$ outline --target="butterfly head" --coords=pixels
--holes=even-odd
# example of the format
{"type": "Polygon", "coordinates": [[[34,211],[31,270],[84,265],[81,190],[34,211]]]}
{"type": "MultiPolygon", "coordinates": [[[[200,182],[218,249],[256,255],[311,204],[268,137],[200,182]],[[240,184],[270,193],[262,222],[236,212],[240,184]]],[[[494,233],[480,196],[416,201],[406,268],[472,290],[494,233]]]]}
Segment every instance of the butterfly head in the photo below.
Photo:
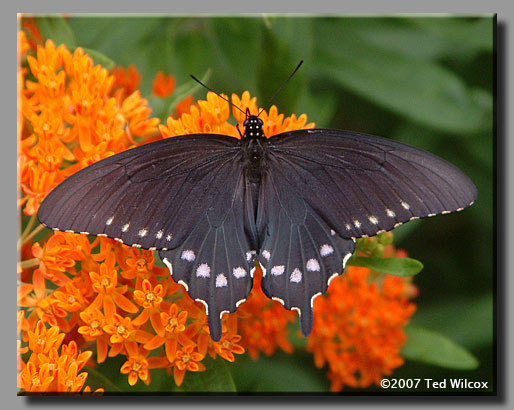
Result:
{"type": "Polygon", "coordinates": [[[255,115],[250,115],[247,110],[247,117],[243,124],[245,132],[244,133],[244,137],[249,138],[265,138],[265,136],[262,128],[263,126],[263,121],[255,115]]]}

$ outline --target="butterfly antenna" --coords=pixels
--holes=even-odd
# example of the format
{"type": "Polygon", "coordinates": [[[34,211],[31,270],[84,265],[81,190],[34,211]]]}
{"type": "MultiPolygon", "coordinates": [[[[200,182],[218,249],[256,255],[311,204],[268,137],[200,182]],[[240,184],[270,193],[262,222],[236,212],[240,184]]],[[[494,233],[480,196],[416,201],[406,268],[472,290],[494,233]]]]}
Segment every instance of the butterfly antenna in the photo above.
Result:
{"type": "Polygon", "coordinates": [[[210,91],[214,93],[219,97],[224,100],[228,102],[231,106],[236,108],[244,114],[246,115],[244,111],[239,107],[235,105],[228,99],[224,97],[203,83],[197,78],[193,75],[191,73],[190,77],[198,83],[210,91]]]}
{"type": "MultiPolygon", "coordinates": [[[[294,70],[289,76],[275,92],[273,95],[266,104],[265,107],[269,107],[270,104],[279,93],[289,81],[298,70],[303,63],[304,60],[301,60],[294,70]]],[[[264,109],[262,107],[257,116],[258,118],[264,109]]]]}

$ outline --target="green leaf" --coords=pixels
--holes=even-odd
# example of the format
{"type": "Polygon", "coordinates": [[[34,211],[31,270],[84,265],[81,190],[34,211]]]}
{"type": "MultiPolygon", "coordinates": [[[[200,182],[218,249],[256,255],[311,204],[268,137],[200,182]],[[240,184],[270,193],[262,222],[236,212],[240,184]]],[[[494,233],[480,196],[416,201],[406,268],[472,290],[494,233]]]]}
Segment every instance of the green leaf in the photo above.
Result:
{"type": "Polygon", "coordinates": [[[349,260],[348,264],[353,266],[366,267],[374,271],[378,272],[402,277],[415,275],[423,269],[422,263],[414,259],[408,258],[388,258],[354,256],[349,260]]]}
{"type": "Polygon", "coordinates": [[[479,364],[478,360],[468,351],[441,334],[420,327],[408,326],[405,329],[408,338],[406,343],[401,350],[401,355],[407,359],[446,368],[464,370],[471,370],[477,368],[479,364]]]}
{"type": "Polygon", "coordinates": [[[436,62],[414,58],[372,45],[349,32],[345,28],[344,21],[337,24],[328,24],[319,27],[317,35],[319,46],[316,50],[319,70],[344,87],[386,108],[419,123],[441,131],[463,134],[477,133],[491,128],[492,108],[492,95],[482,90],[468,87],[461,78],[447,68],[436,62]]]}
{"type": "MultiPolygon", "coordinates": [[[[103,54],[95,50],[87,48],[83,48],[85,54],[88,54],[92,59],[95,65],[98,64],[105,68],[109,70],[115,65],[115,62],[111,59],[103,54]]],[[[76,48],[72,49],[70,51],[74,51],[76,48]]]]}
{"type": "Polygon", "coordinates": [[[209,357],[202,362],[206,365],[206,370],[202,372],[187,372],[182,385],[175,390],[179,392],[236,392],[236,387],[233,379],[228,367],[229,367],[224,359],[219,358],[215,360],[209,357]]]}
{"type": "Polygon", "coordinates": [[[253,362],[247,354],[237,358],[233,372],[236,383],[238,392],[251,393],[282,393],[287,392],[291,393],[298,392],[304,393],[311,392],[329,392],[329,384],[325,374],[326,369],[317,369],[314,364],[310,353],[297,351],[293,354],[287,354],[278,350],[270,357],[261,354],[258,360],[253,362]]]}
{"type": "Polygon", "coordinates": [[[489,292],[482,295],[464,296],[455,295],[451,298],[427,305],[417,311],[416,315],[412,318],[412,324],[422,326],[428,323],[432,329],[447,336],[456,342],[464,345],[469,349],[479,349],[485,346],[491,346],[493,342],[494,332],[494,316],[493,309],[494,303],[492,295],[489,292]]]}
{"type": "Polygon", "coordinates": [[[51,39],[57,47],[61,44],[65,44],[68,49],[74,48],[76,46],[75,37],[73,32],[65,19],[59,16],[54,16],[50,17],[36,17],[36,24],[44,40],[51,39]]]}

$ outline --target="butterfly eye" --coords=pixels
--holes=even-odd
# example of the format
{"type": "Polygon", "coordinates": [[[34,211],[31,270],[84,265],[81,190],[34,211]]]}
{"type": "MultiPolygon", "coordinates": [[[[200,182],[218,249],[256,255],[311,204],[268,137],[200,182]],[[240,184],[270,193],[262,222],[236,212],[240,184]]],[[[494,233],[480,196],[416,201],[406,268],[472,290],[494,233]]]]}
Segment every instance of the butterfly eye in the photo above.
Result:
{"type": "Polygon", "coordinates": [[[262,126],[263,125],[263,121],[259,118],[260,119],[257,119],[259,126],[262,126]]]}

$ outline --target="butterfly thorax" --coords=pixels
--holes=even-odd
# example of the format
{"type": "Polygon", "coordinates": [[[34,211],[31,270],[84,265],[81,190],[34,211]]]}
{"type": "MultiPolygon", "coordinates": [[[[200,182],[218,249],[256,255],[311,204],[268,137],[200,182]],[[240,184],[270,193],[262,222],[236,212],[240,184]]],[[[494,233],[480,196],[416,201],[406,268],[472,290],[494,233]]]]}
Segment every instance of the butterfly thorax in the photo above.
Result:
{"type": "Polygon", "coordinates": [[[243,157],[244,168],[250,181],[257,183],[259,182],[264,168],[263,164],[264,156],[264,145],[266,138],[262,128],[263,124],[262,120],[255,116],[249,116],[244,123],[244,127],[245,131],[242,139],[243,157]]]}

